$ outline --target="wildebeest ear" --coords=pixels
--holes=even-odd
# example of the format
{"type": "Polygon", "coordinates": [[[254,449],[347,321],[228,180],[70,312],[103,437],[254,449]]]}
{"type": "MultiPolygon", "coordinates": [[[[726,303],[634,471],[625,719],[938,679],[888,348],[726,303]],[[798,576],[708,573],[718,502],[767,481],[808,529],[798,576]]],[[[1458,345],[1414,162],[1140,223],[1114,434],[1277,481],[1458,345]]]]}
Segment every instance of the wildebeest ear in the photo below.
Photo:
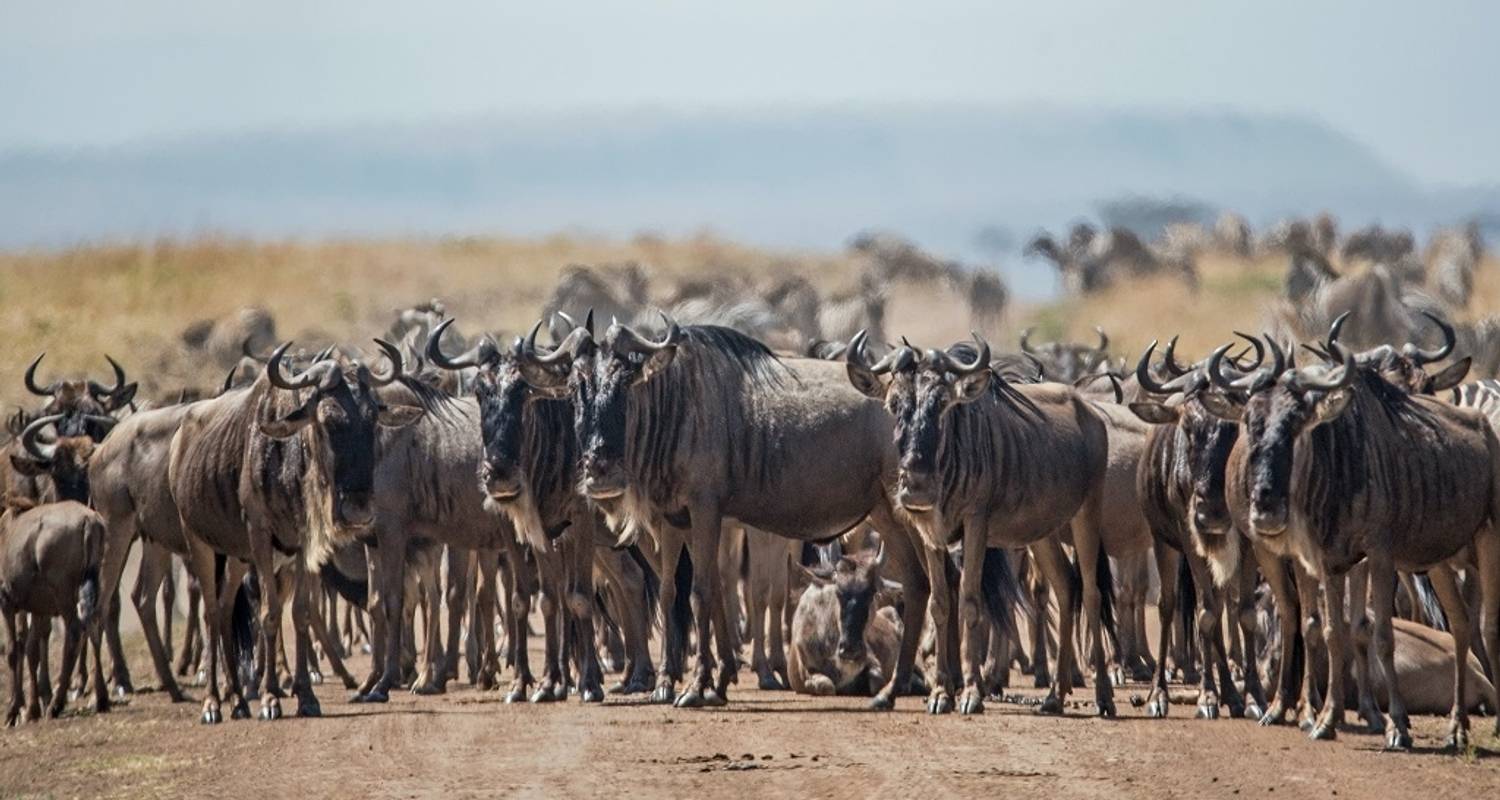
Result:
{"type": "Polygon", "coordinates": [[[849,381],[862,394],[872,399],[883,400],[886,395],[886,384],[869,368],[861,364],[851,363],[846,365],[849,381]]]}
{"type": "Polygon", "coordinates": [[[278,439],[284,439],[293,436],[304,426],[314,420],[315,406],[310,403],[305,403],[279,420],[264,420],[260,422],[260,429],[265,435],[278,439]]]}
{"type": "Polygon", "coordinates": [[[832,581],[831,575],[823,574],[822,570],[818,568],[811,568],[797,563],[797,568],[810,583],[819,587],[830,585],[832,581]]]}
{"type": "Polygon", "coordinates": [[[876,607],[889,606],[900,608],[904,601],[904,589],[902,584],[888,579],[882,579],[876,593],[876,607]]]}
{"type": "Polygon", "coordinates": [[[1460,384],[1467,375],[1471,367],[1473,357],[1464,357],[1432,377],[1431,392],[1437,392],[1447,390],[1460,384]]]}
{"type": "Polygon", "coordinates": [[[972,374],[961,377],[954,386],[954,400],[958,403],[969,403],[981,397],[989,388],[993,375],[991,369],[985,368],[972,374]]]}
{"type": "Polygon", "coordinates": [[[1215,416],[1230,422],[1238,422],[1241,418],[1243,411],[1243,406],[1224,396],[1215,392],[1205,392],[1198,395],[1200,401],[1206,410],[1215,416]]]}
{"type": "Polygon", "coordinates": [[[384,427],[399,428],[413,423],[425,413],[424,409],[418,406],[402,404],[390,406],[383,405],[380,407],[377,422],[384,427]]]}
{"type": "Polygon", "coordinates": [[[1336,418],[1347,406],[1353,394],[1347,389],[1341,389],[1329,393],[1317,401],[1314,411],[1314,419],[1309,429],[1322,425],[1336,418]]]}
{"type": "Polygon", "coordinates": [[[1148,401],[1130,403],[1129,408],[1135,415],[1143,421],[1155,425],[1165,425],[1176,424],[1179,418],[1180,410],[1158,402],[1148,401]]]}
{"type": "Polygon", "coordinates": [[[647,360],[636,382],[637,383],[648,381],[666,369],[672,362],[676,354],[677,347],[667,347],[653,353],[647,360]]]}
{"type": "Polygon", "coordinates": [[[12,466],[18,473],[30,477],[37,477],[47,474],[48,464],[33,458],[28,455],[13,452],[10,457],[12,466]]]}

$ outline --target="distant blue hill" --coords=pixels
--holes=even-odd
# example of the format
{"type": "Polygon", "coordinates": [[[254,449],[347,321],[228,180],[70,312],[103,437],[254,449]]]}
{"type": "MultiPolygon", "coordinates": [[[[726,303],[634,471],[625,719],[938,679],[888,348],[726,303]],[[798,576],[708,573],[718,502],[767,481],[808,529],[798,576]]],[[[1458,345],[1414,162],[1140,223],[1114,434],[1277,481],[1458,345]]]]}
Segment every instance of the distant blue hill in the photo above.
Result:
{"type": "MultiPolygon", "coordinates": [[[[0,246],[58,245],[80,240],[216,231],[254,235],[541,233],[571,228],[616,235],[645,230],[679,233],[707,227],[733,237],[766,245],[836,247],[858,229],[887,228],[954,255],[978,255],[981,230],[1012,232],[983,241],[1017,242],[1037,226],[1055,226],[1094,212],[1101,200],[1127,195],[1185,197],[1212,207],[1239,209],[1256,222],[1329,208],[1351,223],[1375,220],[1421,227],[1500,208],[1496,191],[1467,187],[1431,192],[1356,140],[1312,118],[1211,111],[1187,113],[1017,108],[936,107],[765,112],[565,114],[400,126],[210,135],[97,151],[14,151],[0,154],[0,246]]],[[[1034,289],[1029,270],[1011,271],[1024,293],[1034,289]]]]}

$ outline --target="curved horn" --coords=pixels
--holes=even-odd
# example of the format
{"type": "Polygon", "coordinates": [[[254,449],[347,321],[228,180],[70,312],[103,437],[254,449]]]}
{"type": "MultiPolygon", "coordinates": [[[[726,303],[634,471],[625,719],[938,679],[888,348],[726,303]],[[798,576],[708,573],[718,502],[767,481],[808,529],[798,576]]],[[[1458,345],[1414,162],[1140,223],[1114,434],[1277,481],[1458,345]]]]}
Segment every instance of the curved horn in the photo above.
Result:
{"type": "Polygon", "coordinates": [[[455,318],[449,318],[442,321],[429,335],[424,353],[427,359],[440,368],[451,371],[455,371],[470,367],[480,367],[496,357],[499,353],[486,337],[467,352],[455,358],[449,358],[443,354],[440,342],[445,331],[455,322],[455,318]]]}
{"type": "Polygon", "coordinates": [[[1029,337],[1033,330],[1033,328],[1028,327],[1021,332],[1019,342],[1019,347],[1023,353],[1035,354],[1029,343],[1029,337]]]}
{"type": "Polygon", "coordinates": [[[402,375],[404,371],[404,358],[399,347],[383,339],[375,338],[374,342],[380,347],[390,364],[390,371],[385,374],[378,373],[372,370],[371,375],[372,382],[378,386],[386,386],[402,375]]]}
{"type": "MultiPolygon", "coordinates": [[[[587,329],[570,322],[574,326],[571,332],[549,353],[542,354],[536,347],[536,338],[542,324],[539,320],[522,343],[521,354],[530,361],[545,365],[569,361],[575,356],[581,343],[591,335],[587,329]]],[[[562,315],[565,320],[569,319],[566,315],[562,315]]]]}
{"type": "Polygon", "coordinates": [[[662,311],[661,316],[668,330],[660,342],[653,342],[642,337],[629,326],[619,325],[613,344],[617,352],[626,353],[634,352],[648,355],[680,345],[683,334],[681,327],[662,311]]]}
{"type": "Polygon", "coordinates": [[[1107,351],[1109,347],[1109,338],[1102,328],[1101,326],[1095,326],[1095,330],[1099,338],[1099,343],[1096,349],[1102,352],[1107,351]]]}
{"type": "Polygon", "coordinates": [[[113,416],[97,414],[85,414],[83,419],[88,422],[103,429],[106,434],[120,421],[113,416]]]}
{"type": "Polygon", "coordinates": [[[1444,337],[1444,344],[1435,350],[1426,351],[1412,344],[1408,345],[1406,349],[1407,354],[1420,365],[1439,361],[1449,356],[1453,352],[1456,342],[1456,336],[1453,327],[1435,315],[1426,311],[1420,312],[1441,329],[1444,337]]]}
{"type": "Polygon", "coordinates": [[[313,386],[317,381],[316,376],[310,374],[313,370],[303,373],[294,375],[289,378],[281,372],[281,363],[287,350],[291,347],[293,341],[288,341],[277,347],[268,360],[266,368],[267,376],[273,386],[286,390],[297,390],[313,386]]]}
{"type": "Polygon", "coordinates": [[[1356,375],[1355,355],[1352,350],[1347,350],[1334,343],[1335,353],[1341,354],[1341,361],[1342,365],[1337,379],[1305,376],[1301,373],[1297,373],[1296,384],[1298,388],[1305,390],[1334,391],[1351,385],[1356,375]]]}
{"type": "Polygon", "coordinates": [[[1135,373],[1139,385],[1148,392],[1162,395],[1171,394],[1171,390],[1160,384],[1151,376],[1149,362],[1158,344],[1157,340],[1153,340],[1138,362],[1135,373]]]}
{"type": "Polygon", "coordinates": [[[1175,361],[1175,348],[1179,340],[1179,336],[1175,335],[1169,341],[1163,351],[1163,365],[1170,374],[1175,378],[1187,373],[1190,369],[1182,366],[1175,361]]]}
{"type": "Polygon", "coordinates": [[[59,387],[57,382],[53,383],[44,388],[39,386],[35,381],[35,371],[45,355],[44,351],[36,357],[28,367],[24,375],[25,386],[33,395],[48,397],[52,396],[59,387]]]}
{"type": "Polygon", "coordinates": [[[889,554],[883,538],[878,549],[873,563],[877,569],[883,567],[889,554]]]}
{"type": "Polygon", "coordinates": [[[114,387],[105,387],[97,382],[90,380],[88,384],[89,391],[95,398],[112,396],[122,390],[126,384],[126,373],[119,363],[106,353],[105,358],[109,363],[114,374],[115,382],[114,387]]]}
{"type": "Polygon", "coordinates": [[[1331,325],[1327,337],[1324,342],[1325,350],[1332,350],[1332,345],[1337,342],[1341,334],[1343,328],[1348,319],[1352,315],[1352,311],[1346,311],[1338,316],[1331,325]]]}
{"type": "Polygon", "coordinates": [[[971,364],[964,364],[948,357],[949,369],[957,375],[969,375],[989,367],[991,359],[991,347],[976,331],[971,331],[971,336],[977,347],[977,357],[971,364]]]}
{"type": "Polygon", "coordinates": [[[1255,351],[1256,355],[1256,361],[1247,369],[1252,370],[1260,368],[1264,363],[1266,351],[1264,345],[1259,338],[1239,331],[1234,331],[1235,335],[1245,339],[1255,351]]]}
{"type": "Polygon", "coordinates": [[[222,384],[220,394],[226,393],[232,389],[236,377],[240,369],[241,364],[237,364],[229,370],[222,384]]]}
{"type": "Polygon", "coordinates": [[[36,460],[49,463],[54,457],[56,450],[56,443],[43,445],[35,439],[42,429],[60,422],[65,416],[61,414],[55,414],[39,418],[27,425],[20,435],[20,440],[24,450],[36,460]]]}
{"type": "Polygon", "coordinates": [[[1211,381],[1222,389],[1231,390],[1241,388],[1236,385],[1247,376],[1243,374],[1229,374],[1224,371],[1224,357],[1234,344],[1230,343],[1222,345],[1213,351],[1207,361],[1206,370],[1211,381]]]}

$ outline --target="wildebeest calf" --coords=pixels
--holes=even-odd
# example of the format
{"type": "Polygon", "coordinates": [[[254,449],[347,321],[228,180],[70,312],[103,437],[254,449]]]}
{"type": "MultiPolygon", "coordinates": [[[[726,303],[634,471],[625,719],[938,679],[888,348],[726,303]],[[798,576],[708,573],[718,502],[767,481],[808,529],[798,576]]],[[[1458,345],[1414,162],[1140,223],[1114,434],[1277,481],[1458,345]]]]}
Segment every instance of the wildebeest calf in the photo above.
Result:
{"type": "Polygon", "coordinates": [[[871,696],[878,692],[894,669],[904,627],[894,607],[877,603],[884,584],[880,574],[884,559],[881,553],[866,552],[843,556],[831,567],[806,568],[796,565],[812,582],[800,599],[793,617],[788,679],[794,692],[815,695],[852,695],[871,696]]]}

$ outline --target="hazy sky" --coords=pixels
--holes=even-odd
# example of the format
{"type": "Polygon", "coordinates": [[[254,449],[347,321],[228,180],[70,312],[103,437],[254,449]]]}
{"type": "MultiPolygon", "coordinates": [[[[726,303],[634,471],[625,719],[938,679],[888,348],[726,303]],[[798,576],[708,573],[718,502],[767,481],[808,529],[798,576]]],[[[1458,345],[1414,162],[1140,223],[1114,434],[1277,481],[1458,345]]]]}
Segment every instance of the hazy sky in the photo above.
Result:
{"type": "Polygon", "coordinates": [[[0,146],[107,144],[182,133],[426,119],[534,109],[592,109],[649,105],[691,109],[949,101],[1192,108],[1206,106],[1315,114],[1354,135],[1421,180],[1446,183],[1500,183],[1500,3],[1283,0],[998,3],[949,0],[763,0],[743,4],[606,0],[462,2],[255,0],[251,2],[0,0],[0,146]]]}

